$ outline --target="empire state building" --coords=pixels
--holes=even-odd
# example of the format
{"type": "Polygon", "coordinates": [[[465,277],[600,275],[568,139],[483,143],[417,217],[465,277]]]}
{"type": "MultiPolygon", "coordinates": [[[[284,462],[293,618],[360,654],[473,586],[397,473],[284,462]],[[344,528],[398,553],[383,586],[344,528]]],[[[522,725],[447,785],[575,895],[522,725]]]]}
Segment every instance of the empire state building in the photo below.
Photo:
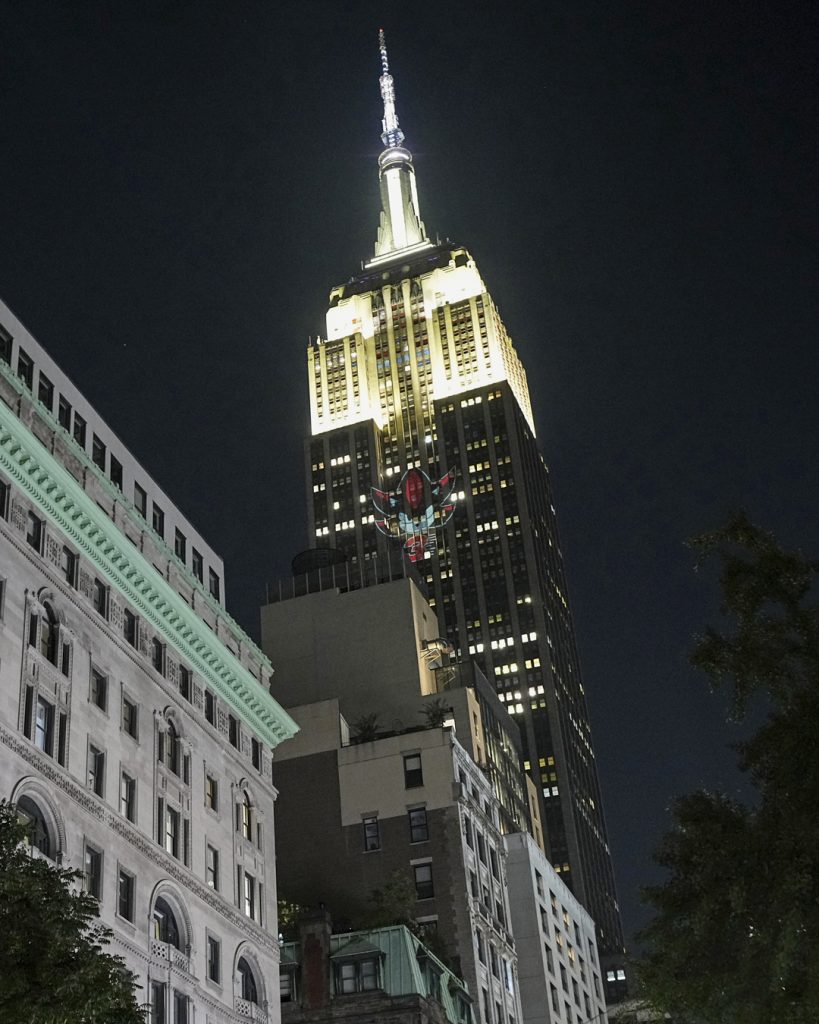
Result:
{"type": "Polygon", "coordinates": [[[363,582],[398,558],[421,574],[444,635],[460,657],[477,661],[522,732],[526,770],[537,785],[548,857],[597,922],[601,952],[621,952],[622,935],[593,746],[572,623],[548,468],[537,442],[526,372],[473,257],[463,245],[431,242],[422,219],[413,160],[399,123],[383,31],[380,35],[383,150],[378,159],[381,212],[374,253],[350,279],[331,290],[325,337],[310,341],[307,356],[312,432],[306,446],[310,545],[342,551],[350,571],[363,582]]]}

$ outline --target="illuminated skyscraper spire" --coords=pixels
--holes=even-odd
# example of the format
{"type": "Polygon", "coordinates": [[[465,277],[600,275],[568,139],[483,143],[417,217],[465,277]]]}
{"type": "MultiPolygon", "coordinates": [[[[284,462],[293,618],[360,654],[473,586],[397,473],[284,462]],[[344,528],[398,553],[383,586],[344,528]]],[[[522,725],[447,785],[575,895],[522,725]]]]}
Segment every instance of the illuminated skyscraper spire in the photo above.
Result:
{"type": "Polygon", "coordinates": [[[384,108],[381,138],[384,148],[378,159],[382,210],[375,250],[375,258],[369,264],[383,262],[406,250],[416,250],[430,246],[420,216],[417,191],[411,153],[403,146],[404,135],[400,128],[396,111],[394,82],[389,67],[384,30],[379,29],[379,46],[382,72],[379,81],[384,108]]]}

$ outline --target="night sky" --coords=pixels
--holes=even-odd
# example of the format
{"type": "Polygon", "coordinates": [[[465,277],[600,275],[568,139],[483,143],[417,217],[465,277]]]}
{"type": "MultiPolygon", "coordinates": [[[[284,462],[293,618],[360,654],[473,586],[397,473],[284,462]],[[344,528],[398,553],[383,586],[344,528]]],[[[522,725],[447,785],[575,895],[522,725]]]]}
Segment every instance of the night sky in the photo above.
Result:
{"type": "Polygon", "coordinates": [[[265,583],[287,573],[291,556],[307,544],[301,443],[309,424],[304,350],[308,335],[323,332],[327,293],[372,254],[378,211],[376,158],[380,148],[377,28],[386,28],[401,124],[415,158],[422,214],[430,233],[468,245],[528,370],[541,448],[550,464],[624,922],[629,935],[645,918],[636,889],[657,876],[649,861],[674,796],[701,786],[742,791],[728,746],[743,730],[725,724],[725,703],[686,662],[693,635],[718,614],[713,575],[695,572],[685,540],[741,506],[788,543],[817,554],[819,383],[817,7],[809,4],[570,3],[529,5],[209,2],[27,2],[0,2],[0,294],[225,559],[229,609],[255,638],[265,583]]]}

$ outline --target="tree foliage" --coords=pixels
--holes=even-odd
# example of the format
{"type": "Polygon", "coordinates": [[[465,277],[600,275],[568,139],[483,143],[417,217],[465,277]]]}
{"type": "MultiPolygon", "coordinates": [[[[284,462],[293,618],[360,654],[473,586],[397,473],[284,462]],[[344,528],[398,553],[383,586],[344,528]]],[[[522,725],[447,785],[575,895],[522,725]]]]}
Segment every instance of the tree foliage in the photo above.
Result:
{"type": "Polygon", "coordinates": [[[32,856],[26,843],[26,828],[18,820],[15,810],[7,801],[0,801],[0,1022],[19,1024],[144,1024],[144,1016],[135,998],[136,981],[120,957],[105,952],[112,933],[97,920],[97,901],[75,888],[78,872],[62,870],[41,857],[32,856]]]}
{"type": "Polygon", "coordinates": [[[816,591],[818,563],[782,549],[773,538],[738,513],[719,531],[701,536],[694,543],[703,558],[718,559],[725,631],[709,628],[693,650],[692,662],[708,673],[714,687],[729,686],[733,715],[741,719],[752,696],[762,695],[768,706],[767,718],[749,740],[737,745],[740,767],[749,774],[759,795],[752,807],[743,806],[723,795],[699,792],[676,801],[673,826],[662,841],[655,860],[668,871],[667,881],[644,892],[657,915],[641,936],[648,950],[641,977],[655,1005],[705,1024],[809,1024],[819,1021],[819,610],[816,591]]]}

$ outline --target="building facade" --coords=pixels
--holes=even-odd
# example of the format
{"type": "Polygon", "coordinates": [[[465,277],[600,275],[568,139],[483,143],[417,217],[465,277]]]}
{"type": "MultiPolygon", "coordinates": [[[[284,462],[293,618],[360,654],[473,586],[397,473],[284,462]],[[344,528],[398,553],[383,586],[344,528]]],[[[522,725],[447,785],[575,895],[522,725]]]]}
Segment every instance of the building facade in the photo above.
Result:
{"type": "Polygon", "coordinates": [[[339,549],[359,579],[379,578],[379,566],[390,566],[398,549],[424,579],[442,632],[462,657],[474,657],[521,729],[527,770],[536,785],[550,861],[598,922],[601,949],[622,952],[622,935],[586,703],[576,650],[548,469],[537,443],[526,374],[494,302],[471,254],[460,245],[431,243],[421,220],[413,162],[396,119],[394,86],[382,41],[383,150],[379,158],[381,216],[374,256],[352,278],[331,290],[325,337],[311,340],[307,354],[312,433],[305,446],[310,545],[339,549]]]}
{"type": "Polygon", "coordinates": [[[31,826],[32,853],[83,873],[85,889],[98,900],[101,920],[113,930],[112,948],[136,975],[152,1024],[192,1024],[279,1020],[277,923],[271,750],[295,732],[295,723],[270,695],[271,663],[225,612],[222,562],[7,308],[0,303],[0,791],[31,826]]]}

